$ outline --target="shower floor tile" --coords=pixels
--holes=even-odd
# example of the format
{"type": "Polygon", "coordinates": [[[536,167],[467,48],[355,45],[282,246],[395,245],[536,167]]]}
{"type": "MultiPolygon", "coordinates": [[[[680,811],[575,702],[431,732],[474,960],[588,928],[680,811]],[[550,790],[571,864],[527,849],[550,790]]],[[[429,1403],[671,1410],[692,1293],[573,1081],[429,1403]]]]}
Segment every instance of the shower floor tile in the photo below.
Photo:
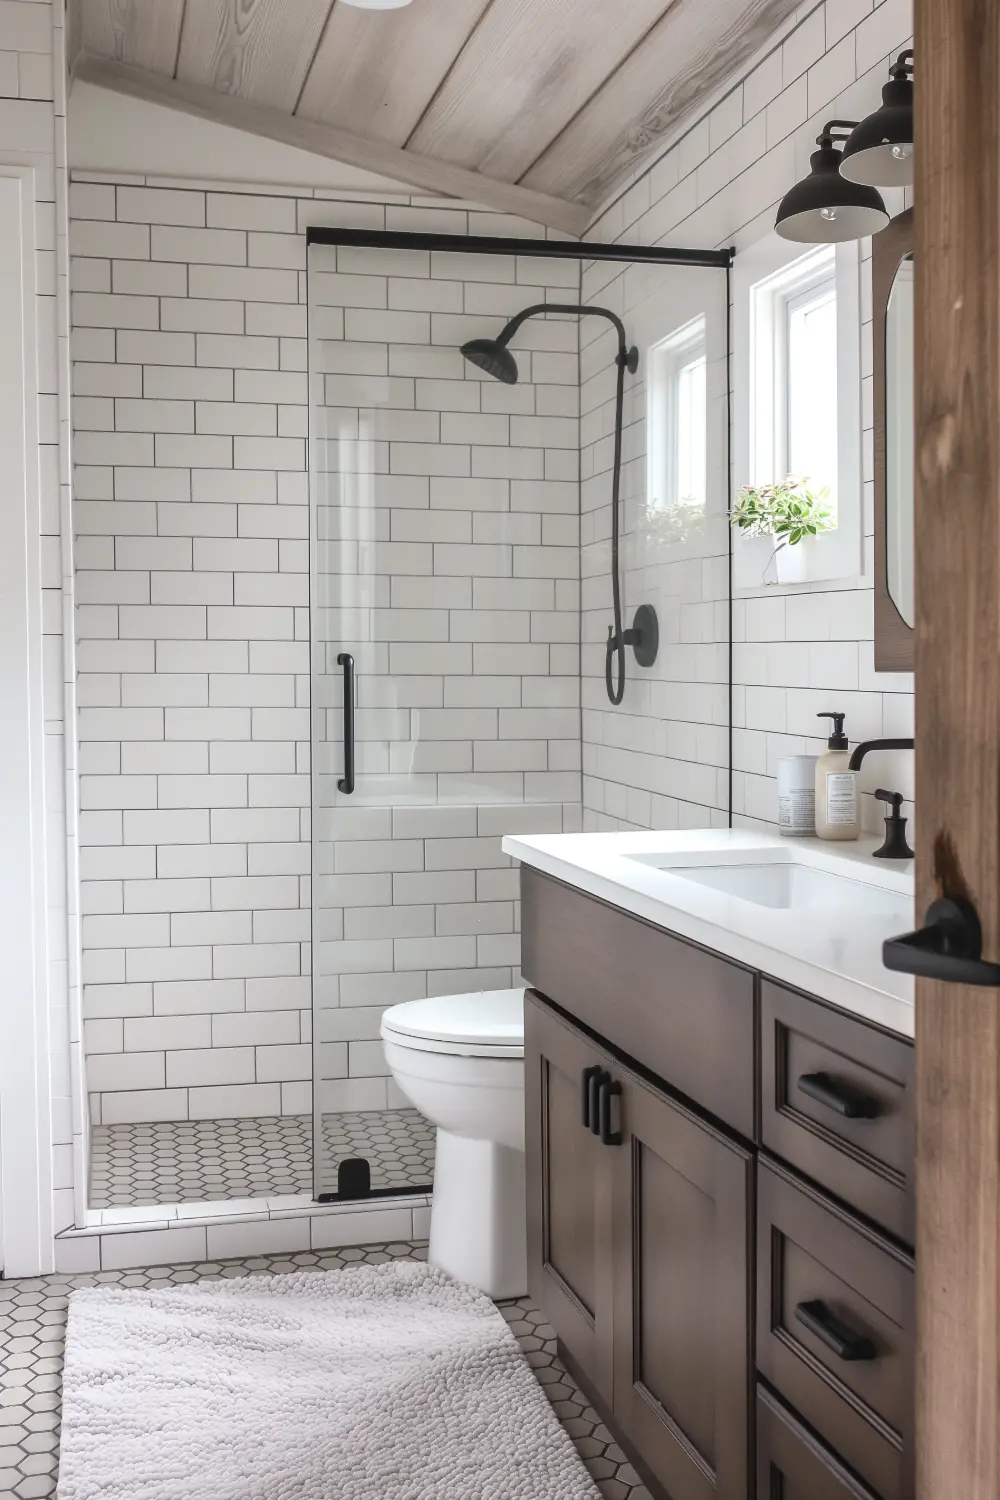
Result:
{"type": "Polygon", "coordinates": [[[325,1193],[337,1191],[337,1170],[341,1160],[361,1156],[370,1162],[372,1191],[429,1187],[433,1181],[435,1142],[435,1129],[415,1109],[391,1111],[330,1113],[322,1118],[323,1151],[320,1190],[325,1193]]]}
{"type": "MultiPolygon", "coordinates": [[[[105,1284],[152,1289],[182,1282],[306,1271],[335,1271],[356,1263],[379,1263],[398,1257],[426,1258],[424,1244],[397,1243],[341,1250],[128,1271],[111,1271],[78,1275],[60,1274],[20,1281],[0,1281],[0,1388],[5,1394],[0,1429],[0,1494],[11,1494],[21,1500],[55,1500],[57,1483],[62,1374],[66,1312],[70,1292],[79,1287],[105,1284]]],[[[554,1332],[528,1300],[501,1305],[501,1309],[559,1418],[571,1436],[605,1500],[650,1500],[649,1494],[617,1445],[559,1360],[554,1332]]]]}
{"type": "MultiPolygon", "coordinates": [[[[163,1122],[92,1126],[90,1204],[91,1209],[313,1193],[312,1119],[307,1115],[242,1119],[163,1122]]],[[[372,1189],[427,1187],[433,1179],[434,1130],[415,1109],[326,1115],[323,1122],[323,1192],[336,1192],[338,1163],[346,1156],[365,1156],[371,1163],[372,1189]]]]}

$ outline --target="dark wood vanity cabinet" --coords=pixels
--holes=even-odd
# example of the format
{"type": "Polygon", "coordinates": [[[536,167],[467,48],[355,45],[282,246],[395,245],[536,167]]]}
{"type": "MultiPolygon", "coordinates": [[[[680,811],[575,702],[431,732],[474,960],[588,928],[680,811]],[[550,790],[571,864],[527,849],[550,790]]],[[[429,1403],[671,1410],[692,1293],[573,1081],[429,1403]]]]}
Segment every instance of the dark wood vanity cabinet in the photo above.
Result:
{"type": "Polygon", "coordinates": [[[562,1350],[657,1496],[680,1500],[910,1500],[912,1485],[913,1262],[906,1247],[912,1230],[912,1048],[908,1043],[534,872],[523,870],[525,1004],[526,1132],[530,1293],[555,1328],[562,1350]],[[716,1109],[721,1077],[730,1091],[724,1115],[716,1109]],[[682,1016],[677,1048],[671,1027],[682,1016]]]}
{"type": "Polygon", "coordinates": [[[526,1105],[530,1292],[551,1321],[572,1364],[610,1412],[622,1437],[673,1500],[741,1500],[747,1493],[751,1308],[749,1221],[752,1193],[753,1153],[644,1080],[529,991],[525,1004],[526,1105]]]}

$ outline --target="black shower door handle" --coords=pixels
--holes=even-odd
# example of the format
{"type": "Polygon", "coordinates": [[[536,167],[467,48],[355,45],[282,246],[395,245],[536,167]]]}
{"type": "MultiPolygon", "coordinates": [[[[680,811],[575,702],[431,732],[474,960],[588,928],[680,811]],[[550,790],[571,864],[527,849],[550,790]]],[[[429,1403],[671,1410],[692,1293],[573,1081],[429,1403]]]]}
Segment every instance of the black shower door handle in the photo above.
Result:
{"type": "Polygon", "coordinates": [[[337,781],[338,790],[345,794],[352,794],[355,789],[355,667],[353,655],[345,652],[338,655],[337,662],[343,669],[344,765],[344,776],[337,781]]]}

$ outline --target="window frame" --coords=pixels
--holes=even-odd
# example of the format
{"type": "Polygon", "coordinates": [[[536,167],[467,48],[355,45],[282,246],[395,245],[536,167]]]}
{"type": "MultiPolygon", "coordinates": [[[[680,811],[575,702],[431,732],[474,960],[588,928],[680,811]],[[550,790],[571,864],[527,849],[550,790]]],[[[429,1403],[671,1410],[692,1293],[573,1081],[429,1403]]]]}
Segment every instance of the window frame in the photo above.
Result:
{"type": "Polygon", "coordinates": [[[700,360],[705,372],[705,440],[703,460],[705,494],[700,509],[708,509],[708,340],[706,315],[702,312],[650,347],[648,354],[647,393],[647,495],[651,509],[665,510],[685,503],[679,492],[679,406],[682,373],[700,360]]]}
{"type": "MultiPolygon", "coordinates": [[[[776,352],[784,342],[776,328],[776,309],[784,320],[788,301],[798,293],[833,278],[837,302],[837,423],[836,530],[804,541],[794,549],[794,563],[800,582],[855,579],[864,577],[860,263],[859,243],[809,247],[785,241],[772,232],[735,258],[733,278],[734,365],[733,376],[735,491],[746,482],[768,483],[784,477],[787,448],[780,432],[786,419],[777,407],[785,398],[785,372],[776,352]]],[[[761,588],[761,550],[770,547],[769,539],[750,540],[734,533],[734,585],[745,590],[761,588]]]]}

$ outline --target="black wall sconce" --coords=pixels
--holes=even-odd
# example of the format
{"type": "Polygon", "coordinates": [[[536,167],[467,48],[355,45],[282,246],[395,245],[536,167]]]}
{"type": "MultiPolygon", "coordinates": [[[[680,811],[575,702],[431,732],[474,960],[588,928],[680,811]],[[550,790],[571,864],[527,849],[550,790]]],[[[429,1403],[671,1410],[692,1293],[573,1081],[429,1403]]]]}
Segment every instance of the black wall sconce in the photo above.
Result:
{"type": "Polygon", "coordinates": [[[889,221],[889,214],[877,187],[901,187],[913,182],[913,51],[902,51],[890,71],[890,81],[882,88],[883,105],[861,121],[830,120],[817,138],[818,149],[810,158],[810,174],[794,185],[781,201],[775,223],[776,232],[785,239],[803,243],[834,243],[858,239],[879,232],[889,221]]]}

